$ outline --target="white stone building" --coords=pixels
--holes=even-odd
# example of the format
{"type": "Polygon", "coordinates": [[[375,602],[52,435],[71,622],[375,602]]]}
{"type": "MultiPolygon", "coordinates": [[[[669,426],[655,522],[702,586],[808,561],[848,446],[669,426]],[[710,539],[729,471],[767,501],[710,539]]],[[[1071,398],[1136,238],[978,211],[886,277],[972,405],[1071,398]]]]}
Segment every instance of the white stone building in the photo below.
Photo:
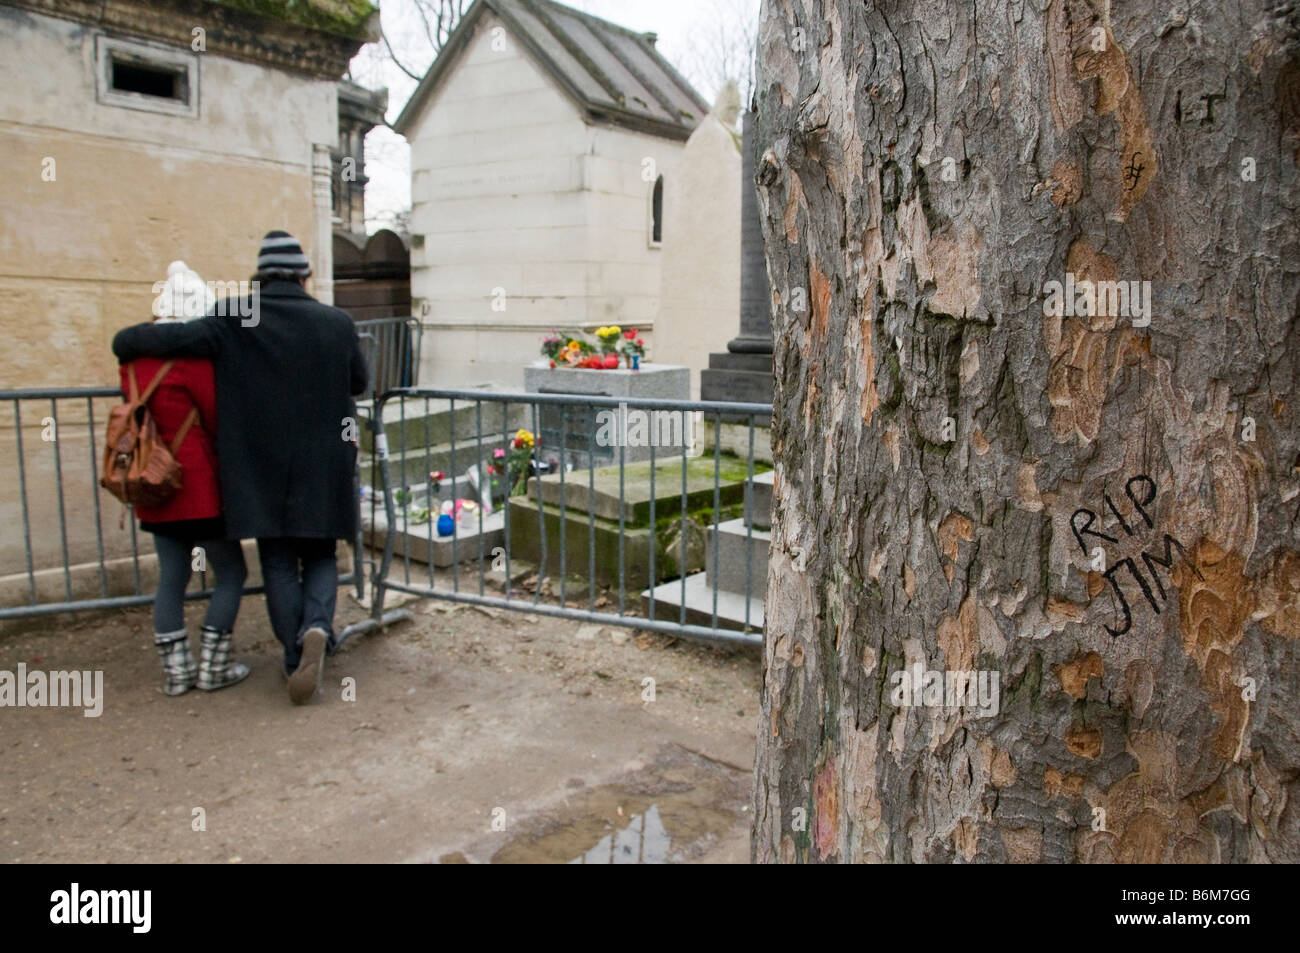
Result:
{"type": "Polygon", "coordinates": [[[538,358],[541,338],[552,328],[593,328],[609,324],[641,330],[653,356],[653,331],[660,300],[662,245],[672,223],[664,223],[663,206],[686,140],[709,111],[696,92],[655,50],[653,35],[643,35],[546,0],[476,0],[394,125],[410,141],[412,174],[411,253],[413,309],[425,326],[420,382],[425,386],[446,387],[488,382],[519,387],[523,366],[538,358]]]}

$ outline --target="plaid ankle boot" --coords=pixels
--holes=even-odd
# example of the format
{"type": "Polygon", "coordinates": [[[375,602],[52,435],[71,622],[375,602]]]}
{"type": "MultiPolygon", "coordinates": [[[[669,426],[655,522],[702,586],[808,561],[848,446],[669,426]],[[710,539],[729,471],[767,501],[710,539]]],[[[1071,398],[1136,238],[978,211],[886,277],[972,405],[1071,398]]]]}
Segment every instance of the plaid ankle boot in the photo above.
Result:
{"type": "Polygon", "coordinates": [[[170,697],[183,694],[195,686],[199,668],[191,653],[185,628],[172,633],[155,633],[155,644],[162,663],[164,678],[162,692],[170,697]]]}
{"type": "Polygon", "coordinates": [[[201,647],[197,685],[200,690],[213,691],[241,682],[251,671],[247,665],[229,660],[234,633],[220,631],[205,625],[201,631],[201,647]]]}

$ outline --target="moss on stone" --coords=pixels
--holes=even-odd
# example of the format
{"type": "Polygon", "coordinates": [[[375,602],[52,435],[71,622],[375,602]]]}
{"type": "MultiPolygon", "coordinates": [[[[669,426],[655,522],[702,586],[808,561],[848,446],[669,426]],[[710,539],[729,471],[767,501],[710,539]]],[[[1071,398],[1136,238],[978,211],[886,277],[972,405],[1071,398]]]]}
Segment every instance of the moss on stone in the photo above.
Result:
{"type": "Polygon", "coordinates": [[[322,32],[360,39],[365,38],[365,24],[378,9],[366,0],[215,0],[219,5],[276,20],[300,25],[322,32]]]}

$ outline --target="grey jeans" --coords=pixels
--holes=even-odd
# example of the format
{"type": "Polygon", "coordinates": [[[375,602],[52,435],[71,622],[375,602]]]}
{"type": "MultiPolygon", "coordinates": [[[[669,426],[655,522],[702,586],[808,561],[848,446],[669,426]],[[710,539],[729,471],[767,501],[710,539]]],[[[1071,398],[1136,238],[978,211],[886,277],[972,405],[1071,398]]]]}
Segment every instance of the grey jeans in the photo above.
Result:
{"type": "Polygon", "coordinates": [[[287,538],[259,538],[258,545],[268,613],[274,633],[284,648],[284,666],[287,674],[296,671],[301,658],[301,638],[308,628],[319,627],[327,633],[329,651],[336,647],[333,624],[338,586],[335,539],[287,538]]]}
{"type": "Polygon", "coordinates": [[[233,631],[247,572],[242,549],[238,541],[224,540],[189,540],[155,534],[154,541],[159,567],[159,582],[153,609],[155,633],[173,633],[185,628],[183,607],[185,594],[193,571],[193,550],[197,546],[202,548],[206,566],[216,572],[212,595],[203,624],[224,632],[233,631]]]}

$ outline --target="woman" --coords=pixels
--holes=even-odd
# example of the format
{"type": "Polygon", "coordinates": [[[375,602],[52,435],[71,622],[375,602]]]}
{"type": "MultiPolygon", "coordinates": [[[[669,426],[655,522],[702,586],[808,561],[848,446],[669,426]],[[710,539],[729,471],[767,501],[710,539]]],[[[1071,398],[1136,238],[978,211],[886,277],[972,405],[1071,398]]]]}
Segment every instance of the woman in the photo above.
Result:
{"type": "MultiPolygon", "coordinates": [[[[216,405],[213,365],[205,359],[175,359],[148,401],[161,441],[170,446],[178,432],[190,422],[174,454],[182,469],[182,488],[160,507],[135,507],[143,529],[153,533],[159,568],[159,582],[153,610],[155,641],[164,672],[163,693],[175,697],[195,687],[211,692],[246,679],[249,667],[229,660],[233,631],[247,570],[239,541],[225,540],[215,451],[216,405]],[[200,635],[200,653],[197,665],[190,649],[184,618],[184,598],[193,567],[215,569],[216,580],[200,635]]],[[[171,264],[153,308],[158,322],[178,321],[201,316],[211,308],[212,295],[196,274],[180,261],[171,264]]],[[[120,367],[123,391],[129,393],[132,372],[141,394],[169,362],[154,358],[141,358],[120,367]]]]}

